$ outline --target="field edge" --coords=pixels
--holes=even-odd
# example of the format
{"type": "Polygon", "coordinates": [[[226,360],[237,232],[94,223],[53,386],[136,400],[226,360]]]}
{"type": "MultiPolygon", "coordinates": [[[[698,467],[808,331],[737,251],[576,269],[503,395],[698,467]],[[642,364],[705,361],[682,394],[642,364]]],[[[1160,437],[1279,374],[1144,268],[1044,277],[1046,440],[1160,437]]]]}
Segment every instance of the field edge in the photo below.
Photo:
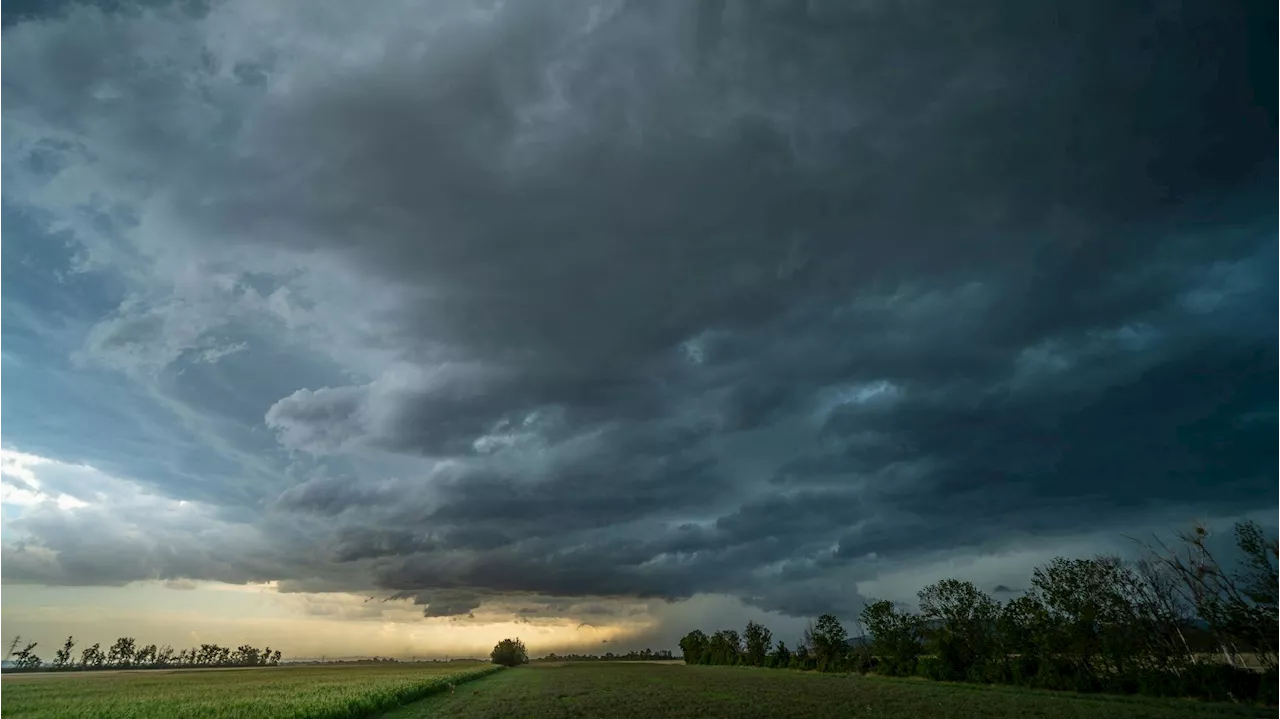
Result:
{"type": "MultiPolygon", "coordinates": [[[[435,692],[424,697],[400,704],[369,715],[366,719],[406,719],[417,716],[421,709],[429,707],[431,702],[450,701],[448,697],[442,692],[435,692]]],[[[512,668],[498,667],[507,671],[490,671],[468,680],[470,682],[482,681],[486,683],[505,678],[510,679],[518,676],[528,671],[528,666],[512,668]]]]}
{"type": "MultiPolygon", "coordinates": [[[[405,688],[379,700],[374,706],[364,706],[359,709],[364,716],[374,717],[443,693],[450,685],[457,686],[497,674],[507,668],[500,665],[491,665],[474,670],[438,676],[436,680],[419,685],[405,688]]],[[[313,716],[308,719],[345,719],[351,716],[351,710],[335,709],[333,713],[313,716]]]]}

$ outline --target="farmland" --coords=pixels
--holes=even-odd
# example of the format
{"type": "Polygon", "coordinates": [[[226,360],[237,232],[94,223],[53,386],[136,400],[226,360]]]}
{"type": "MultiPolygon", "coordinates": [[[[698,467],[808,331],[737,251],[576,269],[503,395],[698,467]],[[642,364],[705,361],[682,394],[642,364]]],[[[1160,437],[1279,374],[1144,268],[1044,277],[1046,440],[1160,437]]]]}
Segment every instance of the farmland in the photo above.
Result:
{"type": "Polygon", "coordinates": [[[458,683],[498,669],[486,664],[409,664],[386,666],[320,666],[211,670],[137,671],[7,675],[3,678],[0,712],[4,717],[29,717],[35,719],[94,717],[123,719],[233,717],[244,719],[291,717],[295,719],[343,719],[369,716],[442,690],[450,682],[458,683]]]}
{"type": "Polygon", "coordinates": [[[895,719],[908,717],[993,718],[1202,719],[1274,716],[1274,709],[1178,700],[1063,693],[1016,688],[806,672],[642,662],[585,662],[560,664],[544,663],[502,671],[487,665],[322,666],[238,669],[7,675],[3,681],[3,717],[72,717],[139,718],[290,717],[297,719],[380,716],[386,719],[517,717],[857,717],[895,719]],[[458,685],[455,693],[442,691],[450,681],[458,685]]]}
{"type": "Polygon", "coordinates": [[[849,717],[889,719],[944,717],[951,719],[984,718],[1179,719],[1275,716],[1274,709],[1162,699],[1071,694],[1007,687],[743,668],[626,663],[572,663],[562,665],[542,664],[505,671],[460,688],[453,694],[437,695],[386,714],[383,719],[522,717],[753,717],[849,717]]]}

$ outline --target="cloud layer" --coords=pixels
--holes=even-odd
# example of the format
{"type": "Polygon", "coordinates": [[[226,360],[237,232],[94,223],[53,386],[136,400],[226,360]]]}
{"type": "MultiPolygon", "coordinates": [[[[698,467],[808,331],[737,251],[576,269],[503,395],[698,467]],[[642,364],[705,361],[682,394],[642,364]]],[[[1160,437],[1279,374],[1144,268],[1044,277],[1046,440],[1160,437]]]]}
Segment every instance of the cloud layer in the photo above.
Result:
{"type": "Polygon", "coordinates": [[[198,500],[210,525],[153,526],[177,543],[151,550],[82,508],[27,512],[6,525],[4,580],[84,585],[141,579],[279,581],[284,591],[363,591],[414,599],[430,616],[465,614],[498,596],[679,598],[722,594],[795,617],[861,606],[860,585],[945,552],[998,553],[1034,535],[1042,538],[1145,526],[1155,517],[1230,515],[1276,506],[1276,112],[1267,37],[1275,9],[1221,3],[221,3],[105,12],[87,6],[11,23],[4,52],[5,369],[36,387],[78,377],[86,385],[56,409],[75,418],[56,427],[33,389],[11,403],[5,443],[128,476],[154,501],[198,500]],[[130,389],[112,408],[132,420],[103,426],[103,399],[121,381],[130,389]],[[149,458],[119,451],[119,441],[154,442],[149,458]]]}

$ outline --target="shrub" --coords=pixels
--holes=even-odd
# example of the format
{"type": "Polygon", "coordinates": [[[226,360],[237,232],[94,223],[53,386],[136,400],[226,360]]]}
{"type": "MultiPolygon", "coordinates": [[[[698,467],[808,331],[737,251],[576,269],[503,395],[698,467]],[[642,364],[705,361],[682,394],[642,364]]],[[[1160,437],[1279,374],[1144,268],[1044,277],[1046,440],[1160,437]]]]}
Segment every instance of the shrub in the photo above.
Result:
{"type": "Polygon", "coordinates": [[[1280,694],[1280,673],[1275,669],[1270,669],[1260,674],[1259,679],[1259,689],[1256,696],[1256,700],[1269,706],[1275,706],[1278,702],[1278,694],[1280,694]]]}
{"type": "Polygon", "coordinates": [[[514,639],[505,639],[496,644],[491,654],[491,661],[495,664],[512,667],[528,663],[529,659],[526,647],[519,638],[514,639]]]}
{"type": "Polygon", "coordinates": [[[878,663],[876,658],[866,646],[856,648],[849,653],[848,661],[851,671],[861,674],[866,674],[875,671],[878,663]]]}
{"type": "Polygon", "coordinates": [[[1224,664],[1195,664],[1182,672],[1178,694],[1205,699],[1220,701],[1245,701],[1266,700],[1265,693],[1269,692],[1273,703],[1276,690],[1276,675],[1274,671],[1266,672],[1256,672],[1224,664]]]}
{"type": "Polygon", "coordinates": [[[934,680],[944,680],[949,679],[946,663],[937,657],[926,656],[918,659],[915,666],[915,675],[934,680]]]}

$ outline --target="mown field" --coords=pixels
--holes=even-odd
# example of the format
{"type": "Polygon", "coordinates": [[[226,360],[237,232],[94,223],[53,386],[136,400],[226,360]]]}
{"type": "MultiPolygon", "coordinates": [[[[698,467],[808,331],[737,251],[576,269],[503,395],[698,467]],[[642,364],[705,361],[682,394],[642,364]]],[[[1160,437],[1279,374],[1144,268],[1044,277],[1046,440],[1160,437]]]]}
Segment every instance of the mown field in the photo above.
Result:
{"type": "Polygon", "coordinates": [[[287,667],[210,670],[167,670],[17,674],[5,675],[0,683],[0,716],[40,719],[84,718],[121,719],[195,719],[233,717],[240,719],[352,719],[372,715],[440,691],[451,682],[457,684],[498,669],[490,664],[406,665],[383,666],[287,667]]]}
{"type": "Polygon", "coordinates": [[[562,665],[536,665],[505,671],[458,688],[455,693],[437,695],[383,715],[383,719],[477,719],[491,717],[611,717],[645,719],[656,717],[812,717],[890,719],[942,718],[953,719],[1177,719],[1276,716],[1276,711],[1240,705],[1198,703],[1193,701],[1046,692],[1012,687],[954,684],[919,680],[819,674],[765,669],[625,663],[573,663],[562,665]]]}

